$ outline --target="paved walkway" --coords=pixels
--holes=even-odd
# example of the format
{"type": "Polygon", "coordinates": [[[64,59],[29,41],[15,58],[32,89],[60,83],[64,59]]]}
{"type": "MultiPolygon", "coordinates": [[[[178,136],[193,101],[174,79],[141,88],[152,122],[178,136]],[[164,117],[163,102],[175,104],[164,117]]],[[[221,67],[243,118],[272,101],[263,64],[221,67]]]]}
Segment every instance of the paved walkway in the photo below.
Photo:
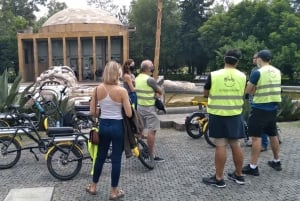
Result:
{"type": "MultiPolygon", "coordinates": [[[[259,165],[261,176],[257,177],[251,176],[247,176],[245,185],[241,186],[226,179],[226,188],[220,189],[206,185],[201,182],[201,177],[211,175],[214,171],[214,149],[207,144],[204,139],[192,139],[184,131],[180,131],[173,128],[165,128],[160,131],[157,136],[157,151],[160,156],[167,160],[163,163],[158,163],[153,171],[149,171],[135,158],[127,159],[123,158],[120,185],[125,191],[126,196],[119,200],[136,201],[222,201],[235,201],[239,200],[256,201],[271,201],[275,200],[284,201],[300,201],[300,137],[299,132],[300,122],[295,122],[291,123],[279,123],[282,133],[281,155],[283,166],[283,170],[279,173],[267,166],[267,161],[273,157],[270,150],[261,154],[259,165]]],[[[80,173],[72,181],[60,181],[51,176],[48,171],[42,154],[38,154],[40,161],[36,161],[33,156],[29,151],[24,151],[19,162],[13,168],[5,170],[0,170],[0,201],[5,199],[11,189],[34,188],[45,187],[54,188],[51,201],[77,201],[100,200],[108,200],[110,185],[110,164],[105,165],[98,187],[98,194],[94,196],[90,195],[85,192],[85,187],[92,180],[89,174],[91,167],[91,163],[88,159],[84,163],[80,173]]],[[[182,125],[184,121],[185,114],[175,115],[161,115],[162,122],[173,120],[182,125]]],[[[233,170],[233,163],[230,150],[228,150],[228,160],[225,169],[225,174],[233,170]]],[[[245,156],[245,163],[249,163],[250,148],[244,146],[245,156]]],[[[14,201],[21,201],[17,199],[11,199],[14,201]]]]}

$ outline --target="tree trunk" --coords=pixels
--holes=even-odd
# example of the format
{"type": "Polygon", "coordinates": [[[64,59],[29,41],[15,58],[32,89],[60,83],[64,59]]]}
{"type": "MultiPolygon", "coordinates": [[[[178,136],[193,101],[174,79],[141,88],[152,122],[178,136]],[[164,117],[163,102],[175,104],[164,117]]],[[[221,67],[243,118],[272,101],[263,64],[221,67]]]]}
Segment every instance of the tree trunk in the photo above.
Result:
{"type": "Polygon", "coordinates": [[[157,13],[157,19],[156,36],[155,52],[154,59],[154,64],[155,70],[153,76],[156,80],[157,79],[159,70],[159,64],[160,46],[160,42],[161,28],[162,10],[163,5],[162,7],[163,0],[158,0],[157,13]]]}

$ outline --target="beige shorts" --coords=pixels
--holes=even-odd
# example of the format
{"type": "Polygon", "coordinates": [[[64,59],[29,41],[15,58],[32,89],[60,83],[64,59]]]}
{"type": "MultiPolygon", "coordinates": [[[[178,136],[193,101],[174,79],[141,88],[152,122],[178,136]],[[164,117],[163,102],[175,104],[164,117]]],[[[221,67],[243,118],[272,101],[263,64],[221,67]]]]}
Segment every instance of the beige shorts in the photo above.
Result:
{"type": "Polygon", "coordinates": [[[234,145],[240,145],[240,141],[239,139],[235,139],[219,138],[214,138],[214,140],[213,140],[216,146],[226,146],[227,144],[234,145]]]}
{"type": "Polygon", "coordinates": [[[140,115],[143,119],[144,124],[144,128],[150,130],[155,131],[160,130],[160,121],[156,112],[154,106],[144,106],[138,105],[137,107],[137,111],[138,111],[140,115]]]}

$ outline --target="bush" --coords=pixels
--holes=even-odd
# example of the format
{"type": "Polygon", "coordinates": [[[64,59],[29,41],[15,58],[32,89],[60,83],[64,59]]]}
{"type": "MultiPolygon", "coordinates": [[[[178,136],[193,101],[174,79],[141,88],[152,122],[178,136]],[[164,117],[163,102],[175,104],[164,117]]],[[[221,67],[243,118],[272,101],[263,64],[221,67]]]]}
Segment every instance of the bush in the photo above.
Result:
{"type": "MultiPolygon", "coordinates": [[[[279,105],[277,117],[277,121],[281,122],[284,121],[295,121],[300,120],[300,107],[299,102],[295,102],[290,96],[284,95],[282,97],[282,101],[279,105]]],[[[250,113],[250,105],[247,99],[245,102],[243,108],[243,116],[245,120],[247,120],[250,113]]]]}
{"type": "Polygon", "coordinates": [[[277,117],[278,121],[293,121],[300,120],[300,111],[299,102],[292,101],[294,100],[289,96],[284,95],[283,97],[282,95],[282,101],[279,105],[279,108],[277,117]]]}

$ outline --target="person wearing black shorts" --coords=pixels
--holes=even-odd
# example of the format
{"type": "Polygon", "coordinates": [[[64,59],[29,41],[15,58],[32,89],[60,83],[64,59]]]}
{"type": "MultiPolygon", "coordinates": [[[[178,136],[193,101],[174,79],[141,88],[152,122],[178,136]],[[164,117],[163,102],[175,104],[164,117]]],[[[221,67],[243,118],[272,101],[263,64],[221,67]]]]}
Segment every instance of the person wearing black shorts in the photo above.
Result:
{"type": "Polygon", "coordinates": [[[235,171],[228,173],[228,178],[239,184],[244,184],[245,182],[243,175],[242,177],[243,156],[243,152],[240,145],[239,139],[244,138],[244,128],[242,116],[242,107],[244,102],[243,98],[246,84],[246,77],[244,73],[236,69],[241,54],[240,50],[234,49],[226,52],[224,59],[225,64],[223,69],[211,72],[204,86],[204,96],[208,97],[208,105],[207,110],[209,114],[209,131],[210,137],[213,137],[216,145],[215,154],[215,167],[216,171],[213,176],[203,178],[202,181],[206,184],[222,188],[226,186],[224,179],[224,171],[227,155],[226,151],[228,143],[232,151],[232,155],[235,167],[235,171]]]}
{"type": "Polygon", "coordinates": [[[279,157],[279,142],[277,136],[276,117],[278,105],[281,101],[281,71],[269,64],[272,56],[270,50],[260,50],[257,55],[257,62],[259,69],[255,70],[250,76],[246,89],[246,93],[254,95],[253,102],[251,105],[251,110],[250,115],[248,121],[248,130],[249,136],[252,136],[252,146],[250,164],[246,165],[242,170],[244,174],[259,176],[259,172],[257,164],[258,160],[261,150],[261,137],[263,133],[267,133],[270,138],[270,142],[274,158],[273,160],[268,162],[269,166],[278,171],[282,170],[281,163],[279,157]]]}

